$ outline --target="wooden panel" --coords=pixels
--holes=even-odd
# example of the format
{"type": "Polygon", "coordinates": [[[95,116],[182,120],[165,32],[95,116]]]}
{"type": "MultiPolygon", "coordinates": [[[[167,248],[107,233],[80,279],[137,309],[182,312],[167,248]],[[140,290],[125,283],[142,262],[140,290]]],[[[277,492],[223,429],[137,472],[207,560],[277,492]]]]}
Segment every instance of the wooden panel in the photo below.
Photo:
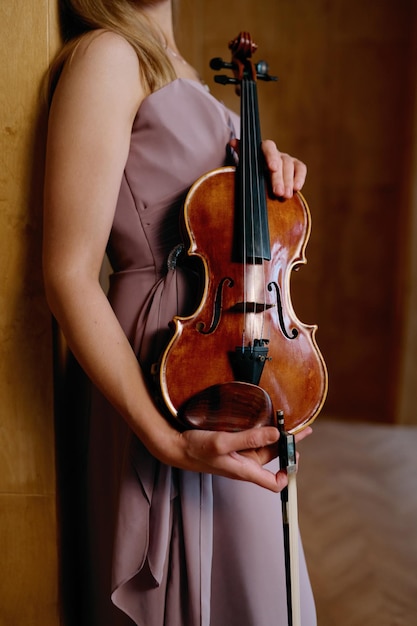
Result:
{"type": "Polygon", "coordinates": [[[55,498],[29,495],[0,495],[0,526],[1,568],[2,574],[0,578],[0,626],[55,626],[59,625],[57,598],[56,549],[55,532],[55,498]]]}
{"type": "Polygon", "coordinates": [[[0,270],[2,279],[0,285],[0,411],[1,427],[0,464],[0,527],[2,574],[0,585],[0,624],[6,626],[29,624],[36,626],[54,626],[58,625],[56,519],[55,500],[54,441],[52,398],[50,316],[44,299],[41,270],[41,256],[43,161],[46,121],[46,108],[40,89],[44,74],[57,41],[55,1],[50,4],[30,0],[24,3],[3,2],[0,6],[0,46],[2,61],[0,68],[0,270]]]}
{"type": "Polygon", "coordinates": [[[1,178],[1,236],[0,259],[2,269],[0,339],[0,396],[2,400],[2,426],[7,435],[5,443],[0,450],[2,471],[0,475],[0,491],[52,491],[54,482],[53,469],[53,438],[51,404],[50,353],[50,318],[44,299],[41,272],[41,216],[43,143],[45,134],[45,116],[41,109],[39,87],[48,62],[46,18],[34,1],[32,7],[26,5],[24,9],[18,4],[2,4],[0,18],[3,31],[1,41],[9,63],[1,64],[1,109],[2,113],[1,178]],[[14,36],[19,27],[20,37],[14,36]]]}
{"type": "Polygon", "coordinates": [[[309,172],[305,193],[313,214],[313,231],[307,251],[308,265],[292,278],[292,296],[295,310],[302,322],[319,324],[318,341],[328,365],[330,377],[329,395],[325,408],[330,414],[379,421],[395,421],[400,342],[403,323],[403,298],[399,264],[408,235],[400,226],[408,217],[408,206],[403,202],[402,187],[408,156],[410,76],[415,66],[415,56],[410,55],[416,4],[409,0],[399,3],[394,0],[364,2],[291,0],[278,2],[241,0],[225,3],[220,0],[200,0],[193,8],[185,2],[189,27],[182,30],[187,33],[197,24],[198,37],[184,38],[184,50],[195,61],[214,94],[236,109],[237,103],[232,88],[214,85],[206,63],[213,55],[228,58],[226,43],[241,30],[248,30],[259,45],[259,58],[267,58],[272,73],[280,75],[278,84],[261,84],[259,88],[264,137],[274,138],[282,149],[300,157],[308,164],[309,172]]]}
{"type": "MultiPolygon", "coordinates": [[[[402,239],[406,245],[403,246],[402,264],[404,269],[401,275],[401,288],[404,294],[404,332],[402,338],[402,343],[398,403],[398,422],[405,424],[415,424],[417,420],[416,391],[417,371],[417,220],[417,77],[415,72],[410,72],[411,78],[409,92],[410,107],[412,111],[412,121],[408,135],[409,140],[407,147],[410,158],[409,167],[404,170],[404,203],[411,208],[409,216],[402,224],[402,239]]],[[[417,67],[417,17],[414,24],[413,50],[411,67],[417,67]]]]}

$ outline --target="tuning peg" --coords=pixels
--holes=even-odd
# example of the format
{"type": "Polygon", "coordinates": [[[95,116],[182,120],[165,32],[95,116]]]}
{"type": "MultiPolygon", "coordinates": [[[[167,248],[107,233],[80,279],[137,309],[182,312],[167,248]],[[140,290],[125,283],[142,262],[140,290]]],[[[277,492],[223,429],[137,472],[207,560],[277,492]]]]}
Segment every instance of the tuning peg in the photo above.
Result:
{"type": "Polygon", "coordinates": [[[257,78],[261,80],[268,81],[276,81],[279,79],[275,76],[271,76],[268,74],[269,68],[268,64],[265,61],[261,60],[255,66],[257,74],[257,78]]]}
{"type": "Polygon", "coordinates": [[[273,81],[278,81],[278,77],[276,76],[272,76],[268,75],[260,74],[257,73],[257,77],[259,80],[268,81],[266,82],[273,81]]]}
{"type": "Polygon", "coordinates": [[[255,66],[258,76],[263,75],[268,75],[269,67],[268,63],[263,60],[261,60],[257,62],[255,66]]]}
{"type": "Polygon", "coordinates": [[[216,57],[210,60],[210,68],[216,71],[220,70],[221,69],[234,69],[235,67],[233,63],[224,61],[221,57],[216,57]]]}
{"type": "Polygon", "coordinates": [[[239,84],[240,82],[239,80],[233,77],[230,77],[226,75],[217,75],[213,77],[215,82],[223,85],[230,84],[239,84]]]}

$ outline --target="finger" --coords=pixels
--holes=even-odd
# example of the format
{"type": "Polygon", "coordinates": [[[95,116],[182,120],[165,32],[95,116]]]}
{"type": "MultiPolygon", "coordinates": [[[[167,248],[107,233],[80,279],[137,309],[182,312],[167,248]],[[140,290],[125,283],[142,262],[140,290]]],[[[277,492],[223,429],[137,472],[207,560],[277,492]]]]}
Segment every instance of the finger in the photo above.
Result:
{"type": "MultiPolygon", "coordinates": [[[[284,167],[283,154],[280,153],[275,143],[270,140],[264,140],[262,143],[262,149],[266,166],[270,174],[270,178],[271,188],[274,194],[279,197],[285,197],[286,193],[284,178],[284,167]]],[[[292,195],[292,186],[290,185],[291,189],[289,197],[292,195]]]]}
{"type": "Polygon", "coordinates": [[[272,445],[250,450],[239,451],[239,454],[246,456],[254,460],[261,466],[265,465],[274,459],[278,457],[279,451],[278,444],[272,444],[272,445]]]}
{"type": "MultiPolygon", "coordinates": [[[[295,182],[296,168],[300,162],[289,155],[285,153],[281,153],[282,169],[282,182],[284,190],[282,195],[286,198],[292,198],[295,188],[295,182]]],[[[296,177],[299,177],[298,173],[296,177]]]]}
{"type": "Polygon", "coordinates": [[[279,437],[279,431],[274,427],[256,427],[250,429],[234,433],[217,433],[221,436],[214,442],[217,448],[217,454],[228,454],[235,451],[254,450],[272,445],[278,441],[279,437]]]}
{"type": "Polygon", "coordinates": [[[292,197],[294,191],[299,191],[304,185],[307,173],[307,168],[304,163],[288,154],[280,152],[274,142],[270,140],[266,140],[262,142],[262,148],[266,164],[271,174],[271,184],[274,195],[288,198],[292,197]]]}
{"type": "Polygon", "coordinates": [[[294,163],[294,174],[293,187],[294,191],[300,191],[302,188],[305,182],[307,174],[307,166],[301,161],[295,158],[294,163]]]}
{"type": "Polygon", "coordinates": [[[232,149],[238,153],[239,153],[239,147],[240,143],[238,139],[234,138],[229,141],[229,145],[232,149]]]}
{"type": "Polygon", "coordinates": [[[281,154],[276,145],[272,140],[264,140],[262,143],[262,149],[266,165],[271,172],[281,172],[282,168],[281,165],[281,154]]]}
{"type": "Polygon", "coordinates": [[[299,432],[295,435],[295,439],[296,443],[303,440],[304,439],[309,436],[313,433],[313,429],[312,428],[308,426],[299,432]]]}
{"type": "Polygon", "coordinates": [[[262,463],[259,453],[266,446],[274,445],[279,437],[279,431],[273,427],[260,427],[236,433],[204,431],[186,431],[180,435],[188,441],[186,447],[188,460],[186,464],[186,468],[227,477],[232,479],[248,481],[275,492],[280,491],[286,484],[286,478],[280,473],[276,474],[262,467],[262,463]],[[245,449],[244,454],[236,451],[241,449],[245,449]]]}
{"type": "Polygon", "coordinates": [[[275,474],[259,465],[256,461],[237,452],[233,452],[228,456],[233,466],[233,470],[235,477],[241,480],[249,481],[262,487],[270,490],[274,492],[280,492],[288,483],[288,478],[285,470],[280,470],[275,474]]]}

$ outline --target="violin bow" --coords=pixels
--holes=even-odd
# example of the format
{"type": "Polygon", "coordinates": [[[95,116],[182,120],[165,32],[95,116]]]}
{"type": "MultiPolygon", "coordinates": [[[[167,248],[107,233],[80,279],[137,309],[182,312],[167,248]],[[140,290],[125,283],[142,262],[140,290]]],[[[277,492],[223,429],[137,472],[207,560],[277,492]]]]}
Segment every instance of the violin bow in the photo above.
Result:
{"type": "Polygon", "coordinates": [[[286,469],[288,478],[288,486],[281,491],[282,514],[284,545],[288,623],[288,626],[301,626],[299,570],[299,542],[297,492],[296,475],[297,471],[295,437],[285,430],[284,415],[283,411],[277,411],[277,425],[280,433],[279,448],[280,469],[286,469]]]}

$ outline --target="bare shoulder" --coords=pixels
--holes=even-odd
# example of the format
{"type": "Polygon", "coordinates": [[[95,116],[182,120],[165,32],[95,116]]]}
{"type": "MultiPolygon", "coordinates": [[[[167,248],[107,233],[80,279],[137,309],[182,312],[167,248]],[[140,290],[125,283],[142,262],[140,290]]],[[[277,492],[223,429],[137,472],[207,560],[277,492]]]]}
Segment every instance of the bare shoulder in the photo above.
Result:
{"type": "Polygon", "coordinates": [[[145,94],[139,69],[139,62],[135,50],[123,37],[115,33],[103,30],[91,32],[83,36],[65,64],[63,71],[58,84],[58,92],[67,97],[81,92],[86,95],[93,92],[99,97],[108,97],[114,102],[115,100],[124,101],[127,106],[131,102],[132,110],[136,110],[145,94]]]}
{"type": "Polygon", "coordinates": [[[138,59],[135,51],[129,42],[120,35],[114,32],[103,30],[95,30],[84,35],[80,40],[75,51],[74,58],[78,61],[112,62],[117,63],[121,62],[131,64],[138,69],[138,59]]]}

